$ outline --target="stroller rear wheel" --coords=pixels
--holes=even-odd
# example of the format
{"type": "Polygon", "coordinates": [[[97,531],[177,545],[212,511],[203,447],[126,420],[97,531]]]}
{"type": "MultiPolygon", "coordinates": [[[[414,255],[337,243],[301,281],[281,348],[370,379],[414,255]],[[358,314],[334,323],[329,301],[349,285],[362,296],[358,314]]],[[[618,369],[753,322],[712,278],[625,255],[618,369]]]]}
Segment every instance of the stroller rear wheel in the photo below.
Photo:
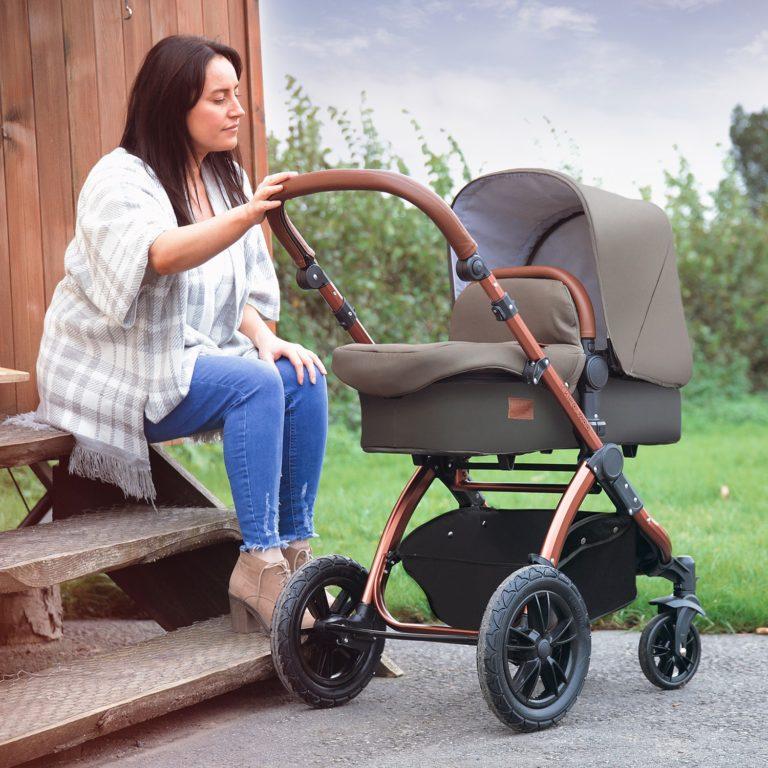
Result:
{"type": "Polygon", "coordinates": [[[532,565],[514,572],[499,586],[487,605],[479,632],[477,651],[477,662],[480,687],[491,710],[503,723],[517,730],[528,731],[546,728],[560,720],[575,702],[581,690],[589,667],[591,640],[588,614],[585,604],[575,585],[562,573],[553,567],[532,565]]]}
{"type": "MultiPolygon", "coordinates": [[[[351,559],[338,555],[329,555],[312,560],[297,571],[285,587],[275,607],[271,637],[272,658],[278,676],[286,688],[315,708],[328,708],[346,703],[363,690],[373,675],[384,648],[384,638],[378,638],[346,644],[340,634],[313,628],[302,629],[302,619],[308,612],[316,621],[336,617],[346,618],[353,614],[359,603],[368,577],[367,570],[351,559]]],[[[383,621],[374,613],[372,629],[385,629],[383,621]]]]}
{"type": "Polygon", "coordinates": [[[669,690],[680,688],[694,676],[698,668],[701,654],[701,643],[699,631],[695,626],[691,625],[682,650],[678,654],[674,654],[675,638],[675,615],[671,612],[664,612],[656,616],[647,624],[642,633],[639,644],[639,660],[642,671],[650,682],[658,687],[669,690]]]}

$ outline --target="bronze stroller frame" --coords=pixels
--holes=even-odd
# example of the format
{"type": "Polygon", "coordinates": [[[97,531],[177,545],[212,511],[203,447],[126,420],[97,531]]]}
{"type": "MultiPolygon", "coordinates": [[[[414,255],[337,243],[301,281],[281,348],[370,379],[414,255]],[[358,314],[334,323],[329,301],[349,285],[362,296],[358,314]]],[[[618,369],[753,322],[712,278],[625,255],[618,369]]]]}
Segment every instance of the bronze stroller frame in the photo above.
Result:
{"type": "MultiPolygon", "coordinates": [[[[282,201],[326,191],[357,190],[379,191],[398,196],[419,208],[438,226],[458,258],[456,270],[461,279],[479,283],[488,298],[494,316],[506,326],[527,357],[533,384],[543,383],[569,419],[582,447],[577,465],[529,464],[529,468],[575,471],[567,484],[493,483],[472,482],[466,464],[443,457],[413,457],[418,465],[394,506],[380,538],[356,614],[337,631],[352,632],[358,638],[412,639],[477,644],[479,632],[475,630],[399,621],[389,611],[384,600],[384,590],[391,565],[390,556],[397,549],[413,513],[433,482],[439,478],[462,505],[473,504],[486,506],[481,491],[536,492],[562,493],[540,551],[529,556],[529,563],[557,568],[569,528],[587,495],[604,490],[618,510],[630,516],[655,555],[644,573],[665,577],[674,583],[674,595],[657,600],[659,612],[674,615],[675,650],[684,646],[696,614],[704,614],[695,595],[696,580],[692,558],[673,557],[670,538],[662,526],[652,518],[624,474],[622,447],[603,441],[570,390],[558,374],[496,277],[512,276],[516,269],[492,272],[478,253],[477,245],[452,208],[431,191],[399,173],[374,170],[329,170],[298,175],[284,182],[284,189],[273,197],[282,201]],[[375,628],[370,621],[374,611],[393,632],[375,628]]],[[[284,204],[268,213],[268,223],[297,266],[297,282],[303,289],[316,289],[355,343],[374,343],[351,306],[316,261],[315,254],[288,217],[284,204]]],[[[545,276],[565,281],[578,307],[583,349],[594,349],[595,332],[591,306],[578,281],[562,270],[552,269],[545,276]]]]}

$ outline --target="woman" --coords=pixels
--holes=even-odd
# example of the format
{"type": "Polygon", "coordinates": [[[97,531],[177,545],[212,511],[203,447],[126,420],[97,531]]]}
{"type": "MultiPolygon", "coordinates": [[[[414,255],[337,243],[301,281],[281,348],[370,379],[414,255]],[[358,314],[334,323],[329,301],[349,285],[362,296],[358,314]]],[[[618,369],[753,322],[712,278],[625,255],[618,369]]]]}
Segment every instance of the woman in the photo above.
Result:
{"type": "Polygon", "coordinates": [[[264,321],[279,319],[278,283],[260,225],[267,211],[281,204],[269,199],[293,173],[279,173],[265,178],[253,194],[247,176],[237,162],[238,125],[245,113],[237,97],[242,60],[234,49],[200,37],[172,36],[151,48],[134,83],[121,145],[101,159],[89,173],[78,200],[76,230],[65,256],[65,277],[57,287],[46,315],[37,371],[40,398],[37,418],[74,434],[77,443],[70,459],[69,471],[118,484],[126,494],[155,501],[147,444],[204,432],[202,439],[223,436],[225,464],[244,542],[229,584],[235,631],[269,631],[274,604],[290,573],[310,558],[314,502],[320,476],[327,431],[326,369],[315,353],[275,336],[264,321]]]}

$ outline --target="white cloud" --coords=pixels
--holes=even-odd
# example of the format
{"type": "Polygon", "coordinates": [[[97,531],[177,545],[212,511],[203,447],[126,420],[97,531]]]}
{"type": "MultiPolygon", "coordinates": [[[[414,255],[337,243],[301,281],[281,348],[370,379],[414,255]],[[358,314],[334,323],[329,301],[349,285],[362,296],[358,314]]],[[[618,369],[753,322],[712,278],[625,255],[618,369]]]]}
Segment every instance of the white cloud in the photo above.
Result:
{"type": "Polygon", "coordinates": [[[719,4],[723,0],[644,0],[644,4],[653,7],[659,7],[668,8],[673,10],[690,11],[696,11],[703,8],[719,4]]]}
{"type": "Polygon", "coordinates": [[[377,29],[371,35],[329,36],[318,35],[311,38],[307,36],[293,36],[283,35],[279,37],[278,42],[282,45],[322,59],[334,57],[345,57],[352,56],[375,46],[389,45],[398,41],[398,37],[385,29],[377,29]]]}
{"type": "Polygon", "coordinates": [[[731,53],[734,59],[752,60],[765,63],[768,59],[768,30],[764,30],[759,33],[747,44],[740,48],[732,50],[731,53]]]}
{"type": "Polygon", "coordinates": [[[522,25],[547,33],[562,29],[567,31],[590,34],[596,32],[597,18],[593,15],[568,6],[558,5],[547,6],[536,4],[529,4],[520,9],[518,18],[522,25]]]}
{"type": "Polygon", "coordinates": [[[408,0],[400,0],[396,2],[386,2],[378,4],[379,14],[389,22],[396,26],[409,29],[423,28],[435,14],[443,13],[454,10],[454,3],[449,0],[426,0],[422,2],[412,2],[408,0]]]}

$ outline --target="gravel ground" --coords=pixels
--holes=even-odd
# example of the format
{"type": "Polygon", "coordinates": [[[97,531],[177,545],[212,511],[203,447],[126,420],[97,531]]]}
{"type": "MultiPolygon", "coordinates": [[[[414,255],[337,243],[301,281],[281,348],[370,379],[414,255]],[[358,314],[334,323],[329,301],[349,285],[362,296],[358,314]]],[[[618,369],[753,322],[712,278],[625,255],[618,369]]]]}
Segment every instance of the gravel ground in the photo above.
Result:
{"type": "Polygon", "coordinates": [[[312,710],[287,695],[277,680],[260,683],[78,747],[60,755],[28,764],[28,768],[90,768],[95,766],[173,768],[226,765],[253,766],[355,766],[359,768],[400,768],[440,766],[608,766],[615,768],[642,766],[768,766],[764,718],[768,701],[768,637],[753,635],[704,636],[701,667],[690,685],[676,692],[659,691],[644,679],[637,661],[638,632],[605,631],[593,633],[592,665],[578,703],[558,726],[540,733],[520,735],[508,730],[490,713],[479,690],[473,647],[413,642],[389,643],[388,653],[406,672],[400,679],[375,679],[357,699],[336,710],[312,710]]]}

